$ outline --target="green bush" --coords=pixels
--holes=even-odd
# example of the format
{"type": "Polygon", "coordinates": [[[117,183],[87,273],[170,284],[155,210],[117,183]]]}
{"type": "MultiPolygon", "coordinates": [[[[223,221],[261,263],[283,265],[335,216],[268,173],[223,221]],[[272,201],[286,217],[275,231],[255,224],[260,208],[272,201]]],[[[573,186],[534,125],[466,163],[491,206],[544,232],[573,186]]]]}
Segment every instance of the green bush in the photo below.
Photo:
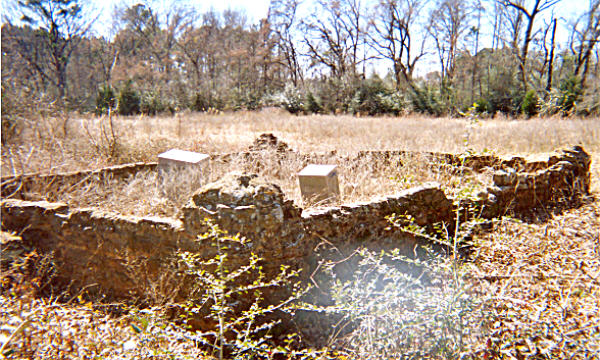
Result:
{"type": "Polygon", "coordinates": [[[383,112],[378,97],[380,95],[386,95],[388,91],[382,81],[379,77],[374,77],[362,81],[353,95],[348,111],[354,114],[362,114],[375,115],[383,112]]]}
{"type": "Polygon", "coordinates": [[[379,105],[382,110],[382,113],[398,115],[405,109],[405,99],[403,95],[399,92],[394,92],[387,94],[379,94],[377,95],[379,105]]]}
{"type": "Polygon", "coordinates": [[[567,115],[576,105],[576,103],[580,101],[583,95],[583,90],[581,87],[579,78],[575,76],[571,76],[567,78],[562,80],[559,86],[560,94],[557,104],[563,114],[567,115]]]}
{"type": "Polygon", "coordinates": [[[250,92],[244,92],[243,102],[242,103],[244,108],[248,110],[256,110],[260,108],[261,104],[261,97],[258,93],[253,91],[248,91],[250,92]]]}
{"type": "Polygon", "coordinates": [[[153,91],[150,91],[143,93],[140,103],[140,109],[141,113],[149,115],[155,115],[163,112],[171,108],[163,100],[158,92],[153,91]]]}
{"type": "Polygon", "coordinates": [[[491,115],[495,115],[495,110],[492,103],[485,98],[480,98],[473,104],[474,109],[477,114],[482,114],[486,113],[491,115]]]}
{"type": "Polygon", "coordinates": [[[531,89],[526,94],[523,100],[521,107],[522,113],[526,115],[528,118],[534,116],[538,113],[539,109],[539,99],[535,90],[531,89]]]}
{"type": "Polygon", "coordinates": [[[304,110],[304,106],[303,97],[301,92],[296,88],[290,85],[289,84],[279,96],[279,102],[281,106],[291,113],[296,114],[304,110]]]}
{"type": "Polygon", "coordinates": [[[347,78],[337,78],[335,79],[328,79],[327,81],[320,83],[315,92],[315,96],[321,99],[321,105],[324,112],[329,113],[336,113],[336,114],[350,111],[351,102],[357,90],[355,79],[347,78]]]}
{"type": "Polygon", "coordinates": [[[109,111],[113,111],[115,107],[116,101],[115,93],[113,88],[109,85],[105,85],[99,90],[97,95],[96,100],[95,114],[97,115],[108,114],[109,111]]]}
{"type": "Polygon", "coordinates": [[[209,97],[205,95],[205,93],[196,92],[192,97],[191,101],[190,102],[190,109],[194,111],[206,111],[210,106],[210,101],[209,97]]]}
{"type": "Polygon", "coordinates": [[[221,98],[217,96],[213,93],[209,91],[210,92],[196,92],[193,96],[190,103],[190,109],[194,111],[205,112],[205,111],[222,110],[225,108],[225,101],[221,98]]]}
{"type": "Polygon", "coordinates": [[[308,91],[305,98],[304,105],[304,111],[308,113],[313,113],[317,114],[322,112],[323,108],[320,102],[311,91],[308,91]]]}
{"type": "Polygon", "coordinates": [[[512,100],[514,99],[513,95],[507,94],[509,95],[503,94],[491,94],[489,98],[491,107],[494,109],[494,112],[500,112],[506,114],[515,114],[520,112],[520,106],[515,106],[516,101],[512,100]]]}
{"type": "Polygon", "coordinates": [[[132,81],[127,81],[124,86],[121,90],[118,97],[117,112],[121,115],[131,115],[140,113],[140,99],[138,93],[133,88],[132,81]]]}
{"type": "Polygon", "coordinates": [[[445,108],[442,100],[438,91],[427,85],[422,86],[417,86],[411,93],[411,101],[414,111],[421,113],[435,116],[439,116],[443,115],[445,108]]]}
{"type": "Polygon", "coordinates": [[[391,114],[398,115],[404,108],[404,100],[403,95],[397,92],[393,92],[387,88],[382,80],[379,77],[375,76],[372,78],[362,81],[353,96],[348,107],[348,111],[354,114],[376,115],[381,114],[391,114]]]}
{"type": "MultiPolygon", "coordinates": [[[[241,110],[256,110],[260,108],[262,104],[261,101],[261,96],[258,92],[248,88],[244,87],[240,88],[232,88],[226,95],[226,99],[224,109],[236,111],[241,110]]],[[[214,108],[218,107],[212,106],[214,108]]]]}
{"type": "MultiPolygon", "coordinates": [[[[485,76],[486,81],[489,87],[485,97],[490,103],[495,112],[500,112],[506,114],[516,115],[521,112],[521,106],[524,93],[519,90],[520,82],[509,61],[506,66],[493,66],[489,70],[489,74],[485,76]]],[[[502,59],[509,60],[504,56],[509,56],[508,54],[500,55],[502,59]]]]}

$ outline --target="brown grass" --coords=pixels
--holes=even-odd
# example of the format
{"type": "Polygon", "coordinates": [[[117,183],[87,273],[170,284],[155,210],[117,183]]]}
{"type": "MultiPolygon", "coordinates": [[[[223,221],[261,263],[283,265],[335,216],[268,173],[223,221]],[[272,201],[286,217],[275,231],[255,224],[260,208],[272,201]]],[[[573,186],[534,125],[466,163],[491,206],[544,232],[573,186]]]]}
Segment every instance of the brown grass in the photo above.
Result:
{"type": "MultiPolygon", "coordinates": [[[[580,143],[589,151],[600,153],[600,119],[581,119],[483,120],[476,122],[465,119],[410,117],[359,118],[350,116],[295,116],[281,112],[240,112],[217,115],[186,113],[170,117],[118,117],[113,119],[113,129],[108,118],[71,118],[66,138],[59,130],[62,119],[33,122],[17,141],[2,148],[2,175],[38,172],[63,172],[69,170],[96,168],[117,163],[140,161],[155,161],[158,154],[171,148],[178,148],[214,154],[244,151],[261,133],[272,132],[292,148],[303,153],[328,152],[335,150],[338,154],[320,160],[339,165],[342,202],[366,201],[429,181],[440,182],[451,194],[460,181],[447,170],[416,156],[402,158],[403,167],[376,168],[368,161],[346,162],[342,156],[356,154],[359,150],[395,149],[421,151],[463,152],[468,148],[476,152],[492,152],[500,154],[528,154],[549,151],[562,146],[580,143]],[[116,143],[112,144],[114,130],[116,143]]],[[[186,181],[158,181],[156,173],[144,172],[127,181],[107,180],[100,184],[87,184],[69,189],[46,189],[45,185],[29,194],[29,198],[63,201],[78,207],[94,206],[127,214],[174,216],[192,192],[201,185],[219,178],[228,171],[237,170],[256,172],[280,186],[289,198],[302,205],[296,174],[307,163],[294,155],[281,161],[275,152],[264,151],[250,162],[239,158],[225,164],[218,164],[199,176],[186,177],[186,181]]],[[[477,189],[488,181],[489,174],[463,179],[462,183],[477,189]]]]}
{"type": "MultiPolygon", "coordinates": [[[[237,171],[248,173],[257,173],[267,181],[279,185],[288,198],[294,201],[297,206],[306,208],[318,204],[309,204],[302,199],[296,174],[307,164],[307,160],[299,153],[290,153],[284,156],[272,150],[262,150],[249,157],[238,155],[225,162],[217,160],[211,162],[199,171],[191,169],[162,173],[152,170],[141,171],[129,178],[116,179],[111,177],[82,182],[66,187],[56,184],[48,184],[41,181],[33,186],[29,186],[22,199],[36,201],[64,202],[73,207],[83,208],[92,207],[99,209],[118,212],[124,215],[177,217],[181,208],[190,198],[192,193],[202,186],[220,179],[228,172],[237,171]]],[[[440,183],[450,196],[457,191],[460,183],[461,188],[470,187],[473,193],[491,183],[491,172],[478,173],[465,171],[461,182],[458,174],[450,167],[428,161],[420,155],[404,155],[393,159],[393,163],[403,165],[391,166],[382,166],[367,158],[349,160],[334,156],[322,156],[318,161],[342,165],[339,180],[342,196],[339,203],[346,203],[372,200],[382,195],[390,195],[402,190],[432,181],[440,183]]]]}
{"type": "MultiPolygon", "coordinates": [[[[114,119],[119,146],[114,157],[109,156],[100,125],[105,119],[79,119],[71,121],[68,136],[62,138],[49,119],[27,129],[20,140],[2,148],[2,175],[26,172],[50,172],[99,167],[116,163],[155,160],[158,153],[173,147],[214,154],[245,150],[260,133],[270,132],[301,152],[337,151],[340,156],[361,150],[392,149],[461,152],[468,147],[478,152],[527,155],[549,151],[562,146],[580,144],[592,155],[592,189],[596,198],[600,195],[600,119],[580,119],[484,120],[474,124],[464,119],[433,119],[415,116],[404,118],[358,118],[347,116],[293,116],[282,113],[241,113],[220,115],[184,114],[177,117],[135,117],[114,119]]],[[[600,201],[592,199],[588,204],[553,217],[546,223],[531,225],[504,219],[497,224],[493,232],[476,237],[476,251],[469,263],[470,281],[477,290],[473,295],[488,299],[489,329],[484,340],[472,349],[482,358],[486,351],[489,359],[521,359],[552,358],[599,359],[600,348],[600,201]]],[[[32,320],[28,330],[15,337],[11,347],[18,347],[20,355],[35,358],[104,354],[132,359],[136,354],[122,352],[122,343],[140,338],[130,325],[139,323],[139,313],[135,308],[126,316],[109,317],[88,304],[56,304],[43,299],[21,298],[3,294],[0,298],[0,338],[5,339],[24,321],[32,320]]],[[[232,169],[255,171],[281,185],[286,194],[299,203],[300,199],[294,175],[305,164],[293,157],[280,164],[276,154],[265,151],[250,163],[237,158],[200,175],[186,176],[184,181],[158,177],[155,172],[143,172],[126,181],[108,180],[104,183],[74,188],[67,192],[55,189],[49,193],[30,195],[67,201],[75,206],[97,206],[113,210],[116,204],[127,213],[173,215],[194,189],[232,169]]],[[[450,190],[457,179],[440,167],[433,166],[418,158],[407,158],[405,167],[393,169],[374,168],[370,162],[341,163],[341,179],[344,201],[366,200],[429,180],[437,180],[450,190]]],[[[198,353],[184,339],[185,334],[149,315],[141,315],[150,319],[150,331],[145,334],[149,349],[161,349],[194,356],[198,353]]],[[[473,175],[468,181],[475,186],[487,180],[473,175]]]]}
{"type": "Polygon", "coordinates": [[[111,306],[94,304],[78,299],[66,304],[43,298],[0,296],[0,345],[5,342],[18,331],[4,350],[7,359],[150,359],[208,359],[197,347],[187,331],[164,320],[160,309],[148,309],[140,311],[119,306],[113,306],[120,311],[111,313],[111,306]]]}
{"type": "Polygon", "coordinates": [[[600,203],[596,201],[579,209],[572,210],[551,220],[546,224],[527,225],[504,219],[493,232],[479,239],[478,249],[473,260],[474,264],[472,274],[480,292],[490,299],[490,314],[492,325],[488,336],[493,349],[505,349],[504,356],[512,356],[516,358],[531,358],[545,351],[549,358],[600,359],[600,203]]]}
{"type": "Polygon", "coordinates": [[[155,161],[157,154],[174,147],[213,154],[245,150],[260,133],[271,132],[295,149],[305,153],[337,150],[339,154],[351,154],[361,150],[393,149],[429,151],[462,152],[467,146],[477,152],[490,151],[500,154],[527,154],[545,152],[567,145],[581,144],[589,151],[600,152],[600,119],[563,119],[559,118],[520,120],[497,119],[480,121],[474,124],[467,119],[431,118],[417,116],[403,117],[361,118],[349,116],[331,116],[327,115],[297,116],[281,113],[238,112],[230,114],[216,115],[186,113],[171,117],[123,117],[114,119],[114,128],[118,145],[114,158],[107,156],[105,134],[111,134],[108,120],[104,118],[71,118],[66,139],[58,130],[61,120],[40,120],[31,124],[15,142],[2,148],[2,174],[29,172],[51,172],[100,167],[110,164],[140,161],[155,161]],[[468,144],[464,143],[468,134],[468,144]]]}

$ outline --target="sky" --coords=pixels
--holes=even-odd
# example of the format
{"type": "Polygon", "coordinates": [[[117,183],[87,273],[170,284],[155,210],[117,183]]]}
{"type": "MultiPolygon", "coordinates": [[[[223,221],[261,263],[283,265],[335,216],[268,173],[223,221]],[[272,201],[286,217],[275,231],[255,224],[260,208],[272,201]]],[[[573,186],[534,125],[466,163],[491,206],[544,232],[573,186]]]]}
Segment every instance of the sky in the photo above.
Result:
{"type": "MultiPolygon", "coordinates": [[[[249,22],[254,23],[267,16],[270,0],[152,0],[148,1],[142,0],[100,0],[98,1],[91,1],[100,15],[94,26],[95,32],[99,35],[105,35],[111,26],[113,13],[113,8],[117,5],[123,5],[130,6],[135,4],[148,2],[158,7],[159,11],[161,7],[165,8],[174,2],[191,5],[195,7],[201,12],[210,10],[211,8],[220,12],[229,8],[237,10],[242,10],[247,14],[249,22]]],[[[569,19],[578,13],[589,7],[589,0],[563,0],[555,6],[554,11],[557,16],[569,19]]],[[[17,0],[1,0],[3,14],[10,10],[16,4],[17,0]]],[[[304,0],[301,9],[305,12],[310,13],[314,0],[304,0]]],[[[550,16],[550,12],[546,11],[542,16],[550,16]]],[[[563,26],[567,26],[567,22],[563,20],[563,26]]],[[[433,0],[427,1],[433,3],[433,0]]]]}
{"type": "MultiPolygon", "coordinates": [[[[150,3],[161,13],[173,3],[177,3],[194,6],[200,13],[213,9],[219,12],[228,9],[241,10],[246,13],[249,23],[256,23],[267,16],[270,0],[100,0],[92,1],[93,5],[100,15],[93,27],[94,32],[100,36],[109,36],[112,23],[115,6],[130,6],[140,3],[150,3]]],[[[563,20],[559,21],[559,26],[557,32],[557,44],[566,43],[569,32],[569,21],[589,7],[590,0],[563,0],[554,7],[554,14],[563,20]]],[[[434,67],[437,60],[434,56],[427,56],[419,67],[427,71],[434,67]]],[[[299,11],[302,16],[311,12],[315,0],[304,0],[299,11]]],[[[491,26],[482,25],[481,47],[489,46],[486,41],[491,36],[483,32],[491,30],[491,26]]],[[[11,4],[13,7],[17,0],[2,0],[2,13],[10,12],[11,4]]],[[[536,25],[540,25],[551,16],[551,11],[546,11],[536,18],[536,25]]],[[[422,22],[428,21],[427,17],[423,16],[422,22]]],[[[428,0],[427,3],[434,3],[434,0],[428,0]]],[[[486,22],[485,16],[481,21],[486,22]]],[[[526,0],[527,4],[531,0],[526,0]]],[[[381,68],[376,71],[380,72],[381,68]]]]}
{"type": "MultiPolygon", "coordinates": [[[[130,6],[139,3],[149,2],[158,7],[160,12],[161,7],[167,7],[174,2],[191,5],[195,7],[201,12],[207,11],[212,8],[220,12],[229,8],[244,11],[247,15],[250,23],[256,23],[261,19],[267,16],[270,0],[152,0],[148,1],[140,0],[103,0],[95,2],[96,8],[100,11],[101,15],[94,28],[99,35],[105,33],[110,26],[112,21],[113,8],[117,5],[125,5],[130,6]]],[[[579,14],[589,7],[590,0],[563,0],[554,6],[554,14],[565,19],[559,22],[558,38],[558,42],[566,41],[566,37],[561,36],[568,33],[565,29],[568,25],[568,19],[572,19],[577,14],[579,14]]],[[[313,6],[314,0],[303,0],[300,9],[300,13],[307,14],[311,12],[313,6]]],[[[551,16],[551,11],[545,11],[536,20],[537,25],[538,24],[551,16]]],[[[484,31],[490,26],[483,26],[484,31]]],[[[434,0],[429,0],[428,3],[434,3],[434,0]]],[[[1,0],[4,2],[13,0],[1,0]]],[[[527,3],[531,2],[526,0],[527,3]]]]}
{"type": "MultiPolygon", "coordinates": [[[[179,3],[192,5],[201,12],[204,12],[213,9],[219,12],[227,9],[242,10],[246,13],[250,22],[255,24],[259,20],[267,16],[270,0],[179,0],[175,1],[179,3]]],[[[145,1],[137,0],[104,0],[96,2],[96,6],[101,12],[101,16],[96,31],[100,32],[103,31],[103,27],[110,26],[113,9],[115,5],[120,5],[124,4],[128,6],[134,5],[140,3],[145,3],[145,1]]],[[[159,7],[168,7],[174,0],[153,0],[152,3],[159,7]]]]}
{"type": "MultiPolygon", "coordinates": [[[[249,22],[254,23],[267,16],[269,4],[270,0],[151,0],[152,4],[163,8],[174,2],[193,5],[201,12],[209,10],[212,8],[220,12],[227,9],[243,10],[247,14],[249,22]]],[[[116,5],[124,5],[129,6],[147,2],[142,0],[100,0],[96,1],[92,1],[94,9],[98,11],[100,15],[93,28],[97,34],[104,35],[110,27],[112,22],[113,10],[116,5]]],[[[2,24],[5,20],[3,16],[8,14],[17,13],[16,8],[17,0],[1,0],[3,17],[2,24]]]]}

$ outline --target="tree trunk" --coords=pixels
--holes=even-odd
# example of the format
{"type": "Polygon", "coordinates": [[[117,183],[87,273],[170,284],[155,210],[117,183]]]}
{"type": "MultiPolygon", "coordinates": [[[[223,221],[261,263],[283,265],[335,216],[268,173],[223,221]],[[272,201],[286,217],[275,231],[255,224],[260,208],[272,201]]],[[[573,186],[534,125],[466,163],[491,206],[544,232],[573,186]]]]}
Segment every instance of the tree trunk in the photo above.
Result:
{"type": "Polygon", "coordinates": [[[548,93],[551,91],[552,85],[553,60],[554,60],[555,38],[555,34],[557,25],[557,21],[555,18],[553,21],[553,27],[551,39],[551,48],[550,55],[548,72],[547,79],[546,92],[548,93]]]}
{"type": "Polygon", "coordinates": [[[519,73],[521,80],[523,93],[526,93],[527,89],[527,84],[526,67],[528,51],[529,45],[531,41],[531,34],[533,29],[534,19],[537,12],[536,13],[536,9],[528,18],[528,24],[520,57],[519,62],[519,73]]]}

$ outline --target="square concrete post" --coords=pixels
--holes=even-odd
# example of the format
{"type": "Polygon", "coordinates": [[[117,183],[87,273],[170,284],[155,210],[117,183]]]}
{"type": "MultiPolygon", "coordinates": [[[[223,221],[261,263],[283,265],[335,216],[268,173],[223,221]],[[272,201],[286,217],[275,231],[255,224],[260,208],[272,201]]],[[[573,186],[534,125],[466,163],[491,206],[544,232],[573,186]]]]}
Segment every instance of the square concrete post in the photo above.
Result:
{"type": "Polygon", "coordinates": [[[337,170],[337,165],[320,165],[310,164],[298,173],[299,183],[304,203],[325,203],[340,200],[340,194],[337,170]]]}
{"type": "Polygon", "coordinates": [[[158,167],[159,170],[181,169],[185,169],[197,167],[199,170],[201,164],[205,162],[209,159],[209,155],[205,154],[182,150],[176,149],[172,149],[168,151],[158,155],[159,162],[158,167]]]}

